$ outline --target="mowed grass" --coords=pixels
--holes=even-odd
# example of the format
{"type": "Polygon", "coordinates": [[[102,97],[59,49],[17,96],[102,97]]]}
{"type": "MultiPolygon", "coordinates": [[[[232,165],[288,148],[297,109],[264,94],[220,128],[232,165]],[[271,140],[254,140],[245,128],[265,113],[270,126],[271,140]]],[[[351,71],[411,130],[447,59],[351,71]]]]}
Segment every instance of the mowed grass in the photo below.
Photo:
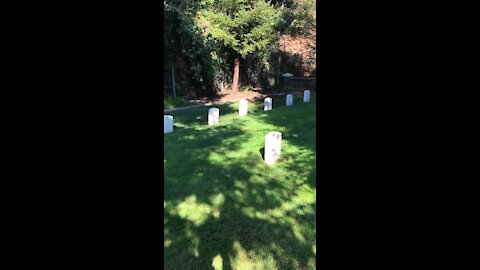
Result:
{"type": "Polygon", "coordinates": [[[293,107],[285,107],[285,97],[273,97],[273,111],[263,111],[263,101],[259,100],[257,104],[250,103],[248,116],[238,117],[238,104],[217,106],[220,110],[220,125],[207,126],[208,107],[193,109],[171,113],[174,117],[174,132],[164,136],[165,151],[164,156],[165,177],[164,190],[164,269],[221,269],[226,270],[269,269],[316,269],[316,170],[315,166],[316,152],[316,97],[312,94],[311,103],[303,103],[301,97],[295,97],[293,107]],[[272,131],[281,131],[283,138],[281,158],[275,165],[266,166],[262,158],[265,135],[272,131]]]}
{"type": "Polygon", "coordinates": [[[164,97],[164,109],[171,109],[173,108],[186,106],[193,105],[190,101],[182,97],[177,97],[168,96],[164,97]]]}

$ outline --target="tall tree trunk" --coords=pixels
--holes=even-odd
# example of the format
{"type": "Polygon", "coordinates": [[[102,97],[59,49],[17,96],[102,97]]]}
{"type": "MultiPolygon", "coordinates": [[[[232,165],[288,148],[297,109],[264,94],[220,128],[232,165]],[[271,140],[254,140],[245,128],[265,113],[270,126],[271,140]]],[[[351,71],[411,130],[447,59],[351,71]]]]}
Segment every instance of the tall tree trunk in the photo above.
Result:
{"type": "Polygon", "coordinates": [[[235,59],[234,70],[233,82],[232,87],[232,91],[233,93],[237,93],[238,91],[238,85],[239,75],[240,63],[240,59],[238,55],[235,59]]]}

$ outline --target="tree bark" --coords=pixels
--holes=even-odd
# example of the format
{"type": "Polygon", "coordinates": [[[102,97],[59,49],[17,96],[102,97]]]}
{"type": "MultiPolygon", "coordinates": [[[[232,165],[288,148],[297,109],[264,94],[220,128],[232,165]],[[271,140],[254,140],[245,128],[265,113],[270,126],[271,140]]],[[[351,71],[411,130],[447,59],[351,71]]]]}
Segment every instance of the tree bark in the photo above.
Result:
{"type": "Polygon", "coordinates": [[[240,62],[240,58],[237,56],[235,59],[233,82],[232,87],[232,91],[233,93],[237,93],[238,91],[238,84],[239,76],[240,62]]]}

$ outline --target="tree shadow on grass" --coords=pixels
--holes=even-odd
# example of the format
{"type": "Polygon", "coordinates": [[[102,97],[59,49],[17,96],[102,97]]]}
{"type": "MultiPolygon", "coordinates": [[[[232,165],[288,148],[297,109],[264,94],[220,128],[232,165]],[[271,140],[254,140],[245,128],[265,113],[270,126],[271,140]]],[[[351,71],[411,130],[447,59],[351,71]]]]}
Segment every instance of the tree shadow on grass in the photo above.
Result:
{"type": "Polygon", "coordinates": [[[178,111],[168,113],[174,117],[174,125],[176,125],[192,127],[196,125],[200,125],[200,126],[208,124],[208,110],[211,108],[218,108],[220,116],[220,122],[222,121],[222,117],[233,114],[238,114],[238,104],[222,104],[220,105],[214,105],[195,108],[179,111],[178,111]]]}
{"type": "MultiPolygon", "coordinates": [[[[267,97],[273,98],[272,99],[272,106],[273,110],[280,108],[287,107],[286,104],[286,98],[287,94],[284,94],[280,95],[272,95],[267,97]]],[[[309,103],[304,103],[303,100],[303,94],[294,94],[294,99],[293,106],[289,107],[289,109],[293,109],[296,106],[302,106],[309,105],[309,103]]],[[[254,102],[263,109],[264,100],[265,98],[254,97],[254,102]]]]}
{"type": "Polygon", "coordinates": [[[259,151],[263,161],[265,161],[265,149],[263,146],[259,151]]]}
{"type": "MultiPolygon", "coordinates": [[[[275,209],[280,207],[284,202],[289,202],[296,193],[295,187],[279,183],[270,175],[271,179],[262,184],[253,181],[244,167],[237,165],[221,166],[217,164],[210,164],[217,173],[221,181],[216,182],[211,192],[193,191],[199,187],[192,183],[182,183],[181,187],[191,191],[188,196],[176,196],[175,202],[169,201],[167,195],[165,200],[173,204],[165,208],[165,228],[164,235],[168,242],[165,252],[165,269],[212,269],[212,260],[219,255],[223,262],[223,269],[237,269],[235,263],[252,264],[252,261],[263,261],[263,269],[306,269],[314,260],[315,255],[312,251],[313,241],[309,236],[313,235],[315,206],[311,204],[305,204],[275,215],[275,209]],[[305,212],[300,215],[295,209],[305,212]],[[215,198],[223,198],[215,203],[215,198]],[[304,226],[309,222],[310,226],[304,226]]],[[[213,181],[215,176],[208,179],[213,181]]]]}
{"type": "MultiPolygon", "coordinates": [[[[233,155],[241,150],[240,142],[247,141],[250,136],[243,130],[241,120],[225,127],[207,128],[200,127],[188,119],[191,115],[178,116],[178,122],[183,128],[165,138],[165,148],[164,163],[166,176],[164,186],[164,206],[165,210],[164,223],[164,269],[213,269],[212,264],[213,259],[222,261],[223,269],[238,269],[238,263],[266,269],[311,269],[315,264],[315,199],[303,180],[306,177],[311,178],[316,175],[311,154],[285,153],[283,161],[278,166],[266,166],[263,162],[264,156],[260,148],[260,154],[244,155],[240,157],[233,155]],[[285,166],[289,172],[287,177],[279,172],[280,166],[285,166]]],[[[308,127],[301,130],[302,124],[292,125],[291,119],[281,117],[284,112],[267,112],[259,112],[256,117],[262,121],[275,123],[283,132],[288,143],[313,151],[311,142],[301,141],[308,127]]],[[[308,185],[315,187],[314,182],[308,185]]]]}

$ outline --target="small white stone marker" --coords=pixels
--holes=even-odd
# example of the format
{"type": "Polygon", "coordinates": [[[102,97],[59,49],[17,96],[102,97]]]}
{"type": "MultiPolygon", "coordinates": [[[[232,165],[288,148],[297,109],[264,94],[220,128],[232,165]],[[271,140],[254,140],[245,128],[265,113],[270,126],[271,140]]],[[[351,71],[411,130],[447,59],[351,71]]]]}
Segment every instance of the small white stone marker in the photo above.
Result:
{"type": "Polygon", "coordinates": [[[215,125],[219,123],[219,109],[217,108],[210,108],[208,111],[208,125],[215,125]]]}
{"type": "Polygon", "coordinates": [[[268,97],[264,99],[264,109],[265,111],[270,110],[272,110],[272,98],[268,97]]]}
{"type": "Polygon", "coordinates": [[[271,132],[266,135],[265,140],[265,144],[264,155],[265,163],[269,165],[272,164],[276,163],[279,158],[280,158],[281,148],[282,137],[282,133],[278,132],[271,132]]]}
{"type": "Polygon", "coordinates": [[[304,93],[304,100],[302,101],[306,102],[309,102],[310,100],[310,90],[305,90],[304,93]]]}
{"type": "Polygon", "coordinates": [[[242,99],[239,104],[239,116],[243,116],[247,115],[248,111],[248,100],[246,99],[242,99]]]}
{"type": "Polygon", "coordinates": [[[293,104],[293,96],[292,94],[288,94],[286,97],[286,106],[292,106],[293,104]]]}
{"type": "Polygon", "coordinates": [[[173,116],[169,115],[164,115],[164,134],[173,132],[173,116]]]}

